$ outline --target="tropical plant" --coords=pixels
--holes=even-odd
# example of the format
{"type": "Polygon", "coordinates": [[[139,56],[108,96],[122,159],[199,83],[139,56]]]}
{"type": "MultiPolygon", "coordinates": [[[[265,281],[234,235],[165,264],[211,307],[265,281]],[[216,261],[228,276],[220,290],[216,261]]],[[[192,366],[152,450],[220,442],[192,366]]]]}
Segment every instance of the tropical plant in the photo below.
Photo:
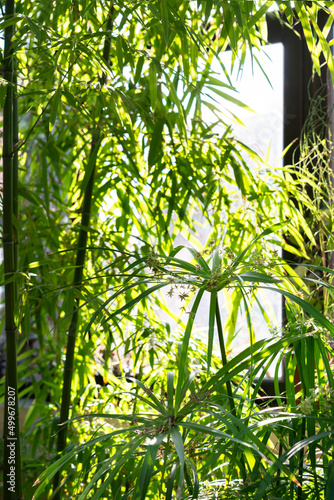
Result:
{"type": "MultiPolygon", "coordinates": [[[[251,304],[257,303],[266,321],[270,321],[256,288],[271,287],[301,308],[330,333],[333,325],[299,295],[308,288],[289,266],[274,256],[269,241],[306,258],[303,236],[313,237],[302,212],[312,202],[299,187],[310,180],[308,174],[285,168],[279,173],[236,139],[229,125],[217,138],[213,124],[205,124],[204,107],[219,112],[217,100],[246,107],[239,101],[220,56],[228,47],[233,53],[233,64],[242,67],[247,48],[255,53],[267,41],[266,13],[276,3],[289,26],[300,20],[318,72],[322,53],[333,75],[331,50],[326,39],[332,23],[333,2],[295,2],[296,12],[291,9],[292,2],[185,2],[177,0],[150,2],[17,2],[15,14],[11,0],[7,0],[1,26],[6,38],[1,96],[6,98],[4,122],[3,240],[7,343],[7,386],[16,387],[16,365],[19,379],[14,397],[34,397],[25,422],[22,450],[26,497],[47,491],[54,478],[54,497],[154,498],[203,494],[204,486],[244,490],[244,495],[257,495],[280,484],[275,471],[298,485],[295,455],[308,434],[311,451],[317,439],[332,439],[328,420],[323,421],[322,433],[310,436],[312,419],[301,417],[295,401],[296,416],[274,415],[269,428],[261,426],[263,410],[255,403],[265,371],[279,353],[289,352],[291,342],[304,349],[309,332],[291,327],[290,335],[270,342],[255,340],[251,304]],[[168,322],[160,320],[165,300],[155,292],[166,286],[186,304],[196,291],[186,324],[179,318],[180,336],[173,338],[168,322]],[[231,351],[238,312],[244,307],[251,345],[233,358],[231,351]],[[207,340],[201,343],[194,335],[194,316],[203,296],[210,294],[207,340]],[[196,238],[196,214],[201,213],[211,228],[210,243],[204,250],[196,238]],[[193,261],[178,257],[175,239],[181,233],[197,248],[191,251],[193,261]],[[270,432],[276,426],[283,443],[278,460],[270,432]],[[281,230],[287,226],[296,243],[295,248],[287,246],[281,230]],[[330,14],[323,30],[319,30],[317,16],[321,9],[330,14]],[[225,84],[211,67],[216,60],[227,77],[225,84]],[[14,323],[21,331],[16,363],[14,323]],[[288,441],[291,445],[290,466],[284,464],[288,441]],[[227,319],[221,313],[222,294],[228,307],[227,319]],[[20,120],[20,141],[15,126],[18,105],[20,120]],[[214,331],[218,336],[220,353],[215,352],[214,331]],[[245,159],[245,152],[254,160],[253,169],[245,159]],[[298,438],[295,422],[305,427],[298,438]],[[41,486],[31,486],[40,476],[41,486]],[[289,442],[284,432],[290,425],[289,442]],[[17,197],[15,174],[19,174],[17,197]],[[12,247],[20,240],[19,251],[12,247]]],[[[16,492],[9,491],[5,472],[4,498],[20,499],[20,446],[16,440],[16,492]]],[[[325,346],[319,341],[319,384],[324,382],[325,346]]],[[[323,489],[330,454],[324,449],[323,474],[317,491],[323,489]]],[[[290,373],[304,358],[290,355],[290,373]]],[[[308,398],[314,382],[302,386],[302,398],[308,398]]],[[[312,474],[316,474],[314,455],[310,450],[312,474]]],[[[292,404],[292,387],[287,395],[292,404]]],[[[325,283],[330,297],[332,286],[325,283]]]]}
{"type": "MultiPolygon", "coordinates": [[[[210,253],[211,269],[204,257],[193,252],[198,266],[178,259],[175,251],[163,261],[163,256],[151,255],[148,260],[154,271],[154,275],[146,277],[147,284],[152,286],[110,316],[124,312],[159,287],[170,286],[174,287],[183,286],[195,295],[180,347],[176,356],[177,370],[167,371],[167,381],[154,371],[145,384],[139,379],[126,377],[139,388],[126,391],[134,400],[131,414],[92,413],[77,417],[72,421],[93,419],[100,428],[91,427],[92,437],[74,450],[70,449],[40,476],[41,485],[35,493],[36,497],[45,490],[51,478],[61,469],[65,467],[64,483],[71,482],[71,492],[81,499],[90,493],[96,498],[105,498],[109,490],[115,498],[171,498],[175,489],[179,498],[184,498],[184,493],[198,499],[201,484],[225,489],[239,480],[238,495],[252,495],[256,499],[263,498],[268,488],[280,494],[286,489],[286,481],[290,479],[289,499],[314,483],[317,499],[326,486],[326,476],[318,472],[321,466],[316,458],[316,443],[322,440],[323,473],[328,463],[328,446],[332,440],[331,417],[333,381],[323,337],[324,332],[333,333],[334,326],[312,306],[299,297],[292,280],[281,273],[277,262],[264,262],[261,271],[254,264],[249,253],[252,248],[247,248],[228,265],[224,265],[217,249],[210,253]],[[291,302],[289,329],[285,335],[254,342],[238,355],[227,359],[217,295],[218,291],[232,286],[247,300],[249,284],[274,288],[291,302]],[[286,395],[277,394],[281,406],[263,411],[256,401],[266,369],[281,352],[286,353],[288,381],[286,395]],[[204,292],[210,293],[209,325],[205,364],[197,370],[189,364],[190,339],[195,316],[204,292]],[[215,322],[217,327],[221,360],[219,365],[215,357],[215,373],[210,377],[215,322]],[[293,304],[300,306],[320,324],[320,329],[311,321],[296,320],[298,310],[292,311],[293,304]],[[296,361],[302,377],[302,400],[298,402],[294,381],[296,361]],[[76,456],[81,457],[84,474],[72,478],[71,464],[76,456]],[[118,420],[132,423],[106,433],[106,419],[114,424],[118,420]],[[317,400],[326,408],[326,413],[310,417],[317,400]],[[304,463],[304,445],[308,445],[310,460],[309,471],[304,463]],[[101,455],[87,450],[101,442],[101,455]],[[275,438],[280,441],[279,454],[274,445],[275,438]],[[315,424],[321,425],[321,432],[315,432],[315,424]],[[324,380],[329,381],[329,387],[325,389],[324,380]],[[277,480],[277,469],[283,475],[277,480]],[[303,356],[304,351],[308,353],[306,361],[303,356]],[[314,364],[315,360],[317,368],[315,377],[314,364]],[[271,275],[275,266],[276,276],[271,275]],[[168,473],[168,481],[163,484],[168,473]]],[[[139,276],[143,258],[136,265],[131,264],[133,278],[125,285],[135,287],[146,278],[139,276]]],[[[271,230],[265,230],[253,243],[267,235],[271,230]]],[[[108,395],[113,399],[113,388],[108,395]]]]}

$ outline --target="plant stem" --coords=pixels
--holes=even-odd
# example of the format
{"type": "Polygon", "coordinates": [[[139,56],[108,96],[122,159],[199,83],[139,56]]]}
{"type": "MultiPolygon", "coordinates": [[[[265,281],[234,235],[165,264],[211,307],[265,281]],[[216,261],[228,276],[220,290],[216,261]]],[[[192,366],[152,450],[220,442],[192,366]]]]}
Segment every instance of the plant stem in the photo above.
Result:
{"type": "MultiPolygon", "coordinates": [[[[71,387],[74,363],[74,359],[75,345],[78,326],[79,312],[79,300],[78,296],[75,300],[71,321],[68,332],[66,355],[64,369],[62,399],[60,415],[60,430],[58,434],[57,449],[58,453],[66,447],[67,429],[67,424],[63,424],[68,420],[71,397],[71,387]]],[[[76,262],[73,283],[73,288],[80,289],[83,275],[87,243],[87,232],[90,222],[91,205],[94,182],[95,170],[95,166],[88,182],[83,201],[82,208],[81,228],[79,233],[76,262]]],[[[100,141],[96,142],[95,137],[92,143],[90,156],[95,155],[95,147],[99,148],[100,141]]]]}
{"type": "MultiPolygon", "coordinates": [[[[19,137],[18,114],[18,103],[16,90],[17,88],[17,74],[14,70],[13,80],[15,92],[13,98],[13,166],[13,212],[14,222],[13,226],[14,248],[14,265],[16,272],[18,269],[19,241],[18,229],[19,225],[18,221],[19,217],[18,185],[18,174],[19,170],[18,153],[19,137]]],[[[15,295],[18,296],[17,290],[15,295]]]]}
{"type": "MultiPolygon", "coordinates": [[[[73,288],[79,290],[82,283],[87,247],[88,230],[90,223],[91,208],[95,175],[97,155],[101,144],[102,138],[99,127],[95,127],[92,136],[92,140],[88,164],[94,163],[85,191],[81,211],[81,227],[79,232],[76,261],[73,283],[73,288]]],[[[78,327],[80,299],[77,295],[73,308],[71,321],[68,332],[66,354],[64,368],[62,397],[59,423],[60,427],[57,440],[57,452],[62,452],[66,446],[69,413],[71,400],[71,389],[74,366],[75,347],[78,327]]],[[[106,29],[106,35],[104,44],[103,55],[104,62],[108,65],[111,45],[111,32],[114,12],[113,3],[111,3],[106,29]]],[[[55,475],[54,482],[54,500],[60,500],[61,496],[60,479],[60,471],[55,475]]],[[[105,82],[106,78],[103,73],[99,79],[102,86],[105,82]]]]}
{"type": "MultiPolygon", "coordinates": [[[[218,297],[216,300],[216,319],[218,335],[219,342],[223,366],[225,366],[227,362],[226,352],[224,340],[223,331],[220,314],[219,309],[218,297]]],[[[226,383],[227,393],[228,395],[230,408],[232,415],[236,416],[236,412],[233,395],[232,390],[231,382],[229,379],[226,383]]]]}
{"type": "MultiPolygon", "coordinates": [[[[304,461],[304,449],[302,448],[299,453],[299,476],[298,478],[301,485],[303,484],[304,461]]],[[[301,438],[301,440],[305,439],[306,435],[305,434],[305,420],[303,417],[302,421],[301,438]]],[[[302,487],[298,487],[298,500],[302,500],[303,496],[303,494],[302,487]]]]}
{"type": "MultiPolygon", "coordinates": [[[[3,114],[3,250],[5,282],[5,321],[6,343],[6,370],[5,393],[4,422],[4,432],[3,437],[4,447],[3,500],[20,500],[22,496],[22,483],[19,422],[18,391],[17,360],[17,325],[15,319],[15,308],[17,300],[17,287],[15,283],[15,273],[17,269],[17,250],[15,246],[17,239],[17,233],[14,229],[14,219],[17,215],[17,187],[18,163],[14,153],[15,143],[17,139],[18,132],[16,95],[14,90],[16,81],[14,74],[14,57],[12,45],[12,39],[14,35],[14,24],[5,28],[4,66],[3,77],[8,82],[3,114]]],[[[15,12],[15,5],[14,0],[6,0],[6,19],[12,17],[15,12]]]]}
{"type": "MultiPolygon", "coordinates": [[[[227,365],[227,360],[223,332],[222,324],[219,310],[219,306],[218,297],[216,299],[216,319],[218,335],[221,355],[223,366],[227,365]]],[[[234,401],[231,382],[231,381],[227,379],[226,386],[231,414],[235,417],[237,417],[234,401]]],[[[245,460],[242,454],[240,458],[241,472],[244,481],[246,479],[246,475],[245,460]]],[[[237,453],[237,446],[234,446],[234,448],[232,456],[237,453]]],[[[233,461],[231,461],[229,466],[229,470],[231,469],[233,461]]]]}

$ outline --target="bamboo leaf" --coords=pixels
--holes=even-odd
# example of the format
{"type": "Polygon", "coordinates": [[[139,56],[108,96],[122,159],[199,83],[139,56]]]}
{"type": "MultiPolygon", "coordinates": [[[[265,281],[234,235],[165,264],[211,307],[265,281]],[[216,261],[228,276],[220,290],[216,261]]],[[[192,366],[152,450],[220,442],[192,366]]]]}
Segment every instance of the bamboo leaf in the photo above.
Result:
{"type": "Polygon", "coordinates": [[[235,0],[231,0],[230,4],[234,11],[239,27],[243,28],[244,23],[243,22],[243,16],[240,7],[239,2],[238,2],[235,0]]]}
{"type": "Polygon", "coordinates": [[[57,89],[52,100],[50,116],[50,120],[51,130],[54,125],[56,120],[56,119],[58,111],[59,105],[61,101],[61,93],[60,89],[57,89]]]}
{"type": "Polygon", "coordinates": [[[154,111],[156,107],[157,101],[157,81],[156,66],[155,64],[152,60],[149,67],[149,85],[150,101],[153,112],[154,111]]]}
{"type": "Polygon", "coordinates": [[[182,132],[185,138],[187,137],[186,127],[186,123],[184,113],[184,109],[177,95],[177,94],[176,90],[172,81],[168,78],[167,83],[168,89],[170,90],[171,96],[174,102],[177,107],[179,113],[178,118],[179,125],[182,132]]]}
{"type": "Polygon", "coordinates": [[[116,39],[116,52],[118,64],[119,70],[120,68],[121,73],[123,73],[123,39],[121,35],[118,35],[116,39]]]}
{"type": "Polygon", "coordinates": [[[81,445],[75,450],[71,450],[66,453],[49,466],[49,467],[40,474],[39,478],[35,481],[35,485],[40,485],[34,493],[35,498],[38,499],[43,492],[46,486],[60,469],[68,462],[73,460],[73,458],[77,453],[90,447],[94,447],[94,445],[107,440],[118,435],[127,433],[132,430],[135,430],[135,428],[128,428],[124,429],[120,429],[116,430],[111,433],[106,434],[93,439],[81,445]]]}
{"type": "Polygon", "coordinates": [[[167,0],[161,0],[160,4],[160,8],[162,21],[164,36],[166,46],[168,44],[169,36],[169,16],[168,11],[167,0]]]}
{"type": "MultiPolygon", "coordinates": [[[[329,45],[327,40],[324,36],[324,33],[320,29],[314,16],[308,8],[308,12],[312,21],[313,26],[319,39],[319,42],[329,70],[331,74],[332,81],[334,82],[334,63],[332,51],[329,45]]],[[[320,75],[320,62],[313,56],[313,61],[320,75]]]]}
{"type": "Polygon", "coordinates": [[[157,160],[158,156],[162,151],[162,144],[163,138],[162,134],[165,122],[164,118],[162,118],[157,121],[151,140],[151,141],[148,158],[148,163],[149,167],[153,166],[157,160]]]}
{"type": "Polygon", "coordinates": [[[212,92],[212,93],[216,94],[221,97],[226,101],[230,102],[248,111],[255,113],[255,111],[247,105],[238,99],[226,93],[214,88],[214,87],[207,86],[206,88],[212,92]]]}
{"type": "Polygon", "coordinates": [[[7,28],[17,24],[18,21],[22,19],[22,16],[19,14],[13,14],[15,13],[8,15],[6,19],[0,22],[0,30],[4,30],[7,28]]]}

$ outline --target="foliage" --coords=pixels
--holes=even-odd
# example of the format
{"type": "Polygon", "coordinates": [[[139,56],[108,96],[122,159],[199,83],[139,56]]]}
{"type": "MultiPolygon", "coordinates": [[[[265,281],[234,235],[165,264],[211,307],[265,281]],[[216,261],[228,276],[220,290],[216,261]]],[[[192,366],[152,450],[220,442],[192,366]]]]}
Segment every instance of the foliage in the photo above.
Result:
{"type": "MultiPolygon", "coordinates": [[[[301,151],[300,158],[296,165],[298,169],[309,176],[309,181],[303,187],[305,193],[307,190],[313,201],[306,212],[306,222],[314,236],[312,242],[306,238],[307,253],[313,254],[313,264],[324,267],[333,267],[333,261],[332,253],[333,245],[332,231],[333,223],[333,174],[331,164],[331,151],[333,147],[333,141],[331,129],[328,125],[328,118],[324,113],[324,100],[328,98],[326,89],[320,88],[312,103],[309,115],[304,125],[304,131],[301,143],[301,151]]],[[[332,304],[326,289],[317,289],[311,286],[312,302],[329,317],[332,317],[332,304]]],[[[302,264],[296,271],[303,277],[307,271],[302,264]]],[[[331,283],[331,275],[329,274],[324,276],[326,283],[331,283]]],[[[333,110],[329,109],[330,117],[333,110]]],[[[305,263],[301,258],[301,264],[305,263]]]]}
{"type": "MultiPolygon", "coordinates": [[[[276,3],[289,26],[300,21],[317,71],[322,52],[333,75],[333,61],[326,38],[332,22],[333,2],[295,2],[295,13],[290,2],[186,2],[178,0],[143,2],[17,2],[14,16],[2,20],[1,29],[15,25],[14,43],[20,123],[19,162],[19,209],[12,226],[19,232],[19,264],[13,278],[19,294],[14,315],[20,328],[18,368],[20,397],[33,397],[22,434],[22,465],[26,498],[49,498],[53,491],[57,498],[247,498],[324,498],[329,498],[333,481],[331,465],[333,376],[328,359],[334,326],[308,299],[309,286],[325,287],[329,304],[333,293],[331,282],[308,273],[304,280],[272,250],[271,242],[307,260],[306,236],[316,245],[306,212],[320,214],[303,185],[316,186],[308,171],[293,167],[275,169],[235,138],[229,125],[220,137],[204,118],[205,107],[218,114],[218,101],[241,104],[231,84],[222,82],[212,68],[215,60],[230,81],[220,56],[228,47],[233,53],[233,63],[241,68],[248,48],[254,56],[267,39],[266,13],[276,3]],[[266,288],[286,298],[289,317],[284,336],[274,334],[269,340],[255,340],[251,306],[257,304],[269,326],[272,322],[258,292],[266,288]],[[277,407],[263,406],[262,381],[269,366],[276,362],[277,407]],[[250,345],[237,354],[231,348],[240,309],[246,314],[250,345]],[[161,312],[169,310],[160,291],[165,288],[181,302],[187,317],[167,311],[179,323],[175,334],[161,312]],[[206,336],[196,334],[195,317],[204,297],[209,296],[206,336]],[[197,238],[199,212],[211,230],[204,248],[197,238]],[[281,362],[287,374],[286,394],[279,394],[278,369],[281,362]],[[180,233],[190,241],[189,259],[183,257],[185,250],[174,243],[180,233]],[[322,8],[331,14],[323,31],[318,29],[317,14],[322,8]],[[285,240],[287,231],[296,244],[293,248],[285,240]],[[295,373],[300,373],[301,383],[295,389],[295,373]],[[223,300],[229,313],[222,318],[223,300]]],[[[12,86],[3,82],[0,97],[12,86]]]]}

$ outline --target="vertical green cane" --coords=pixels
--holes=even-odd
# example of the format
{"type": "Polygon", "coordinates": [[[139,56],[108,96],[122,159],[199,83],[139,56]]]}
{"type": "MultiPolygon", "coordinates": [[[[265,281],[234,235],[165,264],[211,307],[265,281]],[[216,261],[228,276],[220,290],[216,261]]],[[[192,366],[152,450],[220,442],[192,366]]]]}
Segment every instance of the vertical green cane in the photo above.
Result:
{"type": "MultiPolygon", "coordinates": [[[[6,344],[6,372],[5,395],[4,428],[3,438],[4,442],[4,474],[3,478],[4,500],[20,500],[22,496],[22,488],[18,396],[17,357],[17,325],[15,319],[15,307],[17,300],[17,288],[15,282],[15,272],[17,268],[17,247],[15,248],[18,238],[17,232],[14,228],[18,214],[17,189],[18,162],[17,156],[14,152],[18,138],[18,117],[15,91],[14,60],[13,47],[14,23],[5,28],[4,63],[4,78],[7,82],[7,90],[3,113],[3,250],[5,281],[5,322],[6,344]]],[[[14,0],[6,0],[6,19],[13,17],[15,12],[15,5],[14,0]]]]}

